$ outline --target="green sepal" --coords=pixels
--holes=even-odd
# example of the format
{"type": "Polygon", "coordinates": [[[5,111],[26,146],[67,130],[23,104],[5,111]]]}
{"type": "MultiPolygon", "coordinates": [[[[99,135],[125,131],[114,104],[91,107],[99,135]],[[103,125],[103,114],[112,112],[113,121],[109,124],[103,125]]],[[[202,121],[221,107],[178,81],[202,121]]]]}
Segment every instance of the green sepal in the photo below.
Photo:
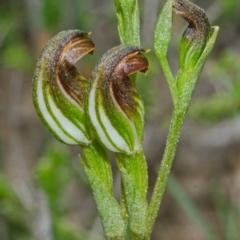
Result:
{"type": "Polygon", "coordinates": [[[180,47],[179,61],[180,67],[183,71],[191,70],[195,66],[203,52],[208,41],[212,33],[210,24],[208,19],[203,9],[187,0],[175,0],[173,7],[173,11],[178,15],[184,18],[189,24],[183,34],[180,47]]]}
{"type": "Polygon", "coordinates": [[[185,111],[187,111],[190,105],[190,102],[192,95],[197,83],[197,81],[206,62],[207,58],[212,50],[215,44],[219,30],[219,26],[214,26],[213,28],[212,26],[213,32],[204,49],[196,64],[194,68],[187,70],[189,71],[180,69],[177,76],[177,85],[179,92],[179,107],[185,111]]]}

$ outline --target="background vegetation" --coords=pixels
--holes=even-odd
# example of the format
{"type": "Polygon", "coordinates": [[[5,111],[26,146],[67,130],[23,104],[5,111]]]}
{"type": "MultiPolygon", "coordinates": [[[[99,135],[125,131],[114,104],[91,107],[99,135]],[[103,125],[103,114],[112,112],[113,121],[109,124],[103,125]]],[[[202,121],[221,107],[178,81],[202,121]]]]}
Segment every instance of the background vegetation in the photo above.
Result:
{"type": "MultiPolygon", "coordinates": [[[[0,240],[61,240],[102,239],[101,225],[89,187],[78,160],[79,148],[66,146],[56,141],[45,129],[35,112],[31,98],[31,79],[35,63],[46,41],[61,30],[77,28],[86,31],[91,31],[93,40],[97,46],[93,56],[87,56],[77,66],[87,78],[92,68],[101,55],[108,49],[119,44],[115,11],[113,1],[107,0],[64,0],[60,1],[50,0],[0,0],[0,139],[0,240]]],[[[195,0],[197,4],[206,10],[212,25],[220,25],[220,33],[215,47],[204,69],[195,92],[193,102],[184,127],[173,168],[173,174],[156,223],[152,239],[169,239],[188,240],[219,239],[236,240],[240,239],[240,85],[240,2],[236,0],[195,0]]],[[[142,47],[152,50],[148,55],[150,66],[148,76],[139,76],[137,83],[146,105],[146,129],[144,147],[148,159],[151,191],[163,151],[172,107],[168,88],[157,61],[153,53],[153,34],[155,22],[164,0],[140,0],[142,47]]],[[[175,73],[178,67],[178,52],[179,42],[186,23],[175,16],[174,29],[169,58],[175,73]]],[[[115,171],[114,176],[117,196],[119,193],[119,173],[115,171]]]]}

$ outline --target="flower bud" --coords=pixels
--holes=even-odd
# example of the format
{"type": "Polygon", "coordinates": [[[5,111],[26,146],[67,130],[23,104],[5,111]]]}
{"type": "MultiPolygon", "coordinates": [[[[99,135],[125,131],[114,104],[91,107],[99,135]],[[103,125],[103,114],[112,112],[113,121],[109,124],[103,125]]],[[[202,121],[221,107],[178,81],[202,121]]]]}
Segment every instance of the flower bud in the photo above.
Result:
{"type": "Polygon", "coordinates": [[[135,46],[120,45],[120,46],[110,49],[100,60],[93,71],[90,77],[88,95],[86,102],[86,111],[92,126],[93,131],[100,143],[108,149],[115,152],[119,152],[130,153],[138,149],[141,145],[143,136],[144,114],[144,110],[142,101],[130,79],[129,75],[138,71],[145,73],[148,69],[148,61],[142,54],[143,50],[135,46]]]}
{"type": "Polygon", "coordinates": [[[83,98],[88,82],[77,70],[74,65],[77,60],[88,53],[92,53],[95,46],[87,34],[79,30],[67,30],[59,33],[48,42],[42,52],[35,68],[32,86],[32,93],[34,105],[39,116],[45,125],[59,141],[69,144],[88,144],[90,141],[85,126],[85,117],[83,107],[83,98]]]}
{"type": "Polygon", "coordinates": [[[189,24],[183,35],[181,42],[180,51],[180,65],[181,69],[185,70],[186,69],[190,69],[194,68],[204,50],[207,43],[212,33],[210,24],[204,10],[200,8],[194,4],[186,0],[176,0],[173,5],[173,11],[178,15],[182,16],[189,24]]]}

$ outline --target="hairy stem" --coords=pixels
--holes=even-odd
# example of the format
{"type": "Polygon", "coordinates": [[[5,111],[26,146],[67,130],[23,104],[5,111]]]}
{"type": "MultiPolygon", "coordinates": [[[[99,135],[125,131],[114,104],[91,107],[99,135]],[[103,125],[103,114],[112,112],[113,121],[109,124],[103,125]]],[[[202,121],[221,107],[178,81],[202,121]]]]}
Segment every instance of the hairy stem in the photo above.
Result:
{"type": "Polygon", "coordinates": [[[178,109],[174,109],[173,115],[172,117],[169,131],[166,145],[164,154],[159,171],[151,200],[149,205],[148,212],[147,224],[148,226],[148,232],[149,236],[150,236],[156,218],[158,214],[159,209],[162,199],[167,183],[168,178],[171,168],[172,164],[175,154],[183,123],[183,121],[185,117],[186,111],[179,111],[178,109]]]}
{"type": "Polygon", "coordinates": [[[147,166],[145,156],[141,148],[138,151],[134,153],[129,155],[123,154],[117,154],[117,162],[120,172],[122,179],[122,185],[127,206],[127,210],[129,219],[129,226],[133,240],[146,240],[146,234],[147,230],[146,226],[147,212],[147,201],[146,197],[148,184],[147,166]]]}
{"type": "Polygon", "coordinates": [[[113,183],[111,167],[106,151],[96,142],[94,142],[88,146],[82,147],[84,159],[79,158],[81,162],[90,184],[102,223],[104,231],[105,236],[107,240],[123,240],[125,239],[127,224],[127,220],[125,215],[120,208],[119,204],[115,198],[113,194],[113,183]]]}

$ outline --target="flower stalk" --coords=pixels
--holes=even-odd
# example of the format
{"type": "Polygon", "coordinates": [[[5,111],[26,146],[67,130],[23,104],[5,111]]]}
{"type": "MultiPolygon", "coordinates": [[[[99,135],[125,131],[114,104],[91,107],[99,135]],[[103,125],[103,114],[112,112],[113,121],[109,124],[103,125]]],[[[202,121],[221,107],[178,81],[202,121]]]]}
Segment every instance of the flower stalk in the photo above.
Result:
{"type": "Polygon", "coordinates": [[[197,6],[186,0],[168,0],[161,13],[155,29],[155,51],[169,85],[173,101],[173,112],[163,158],[161,163],[153,193],[149,206],[148,219],[147,223],[150,236],[162,199],[167,183],[167,181],[175,154],[183,123],[190,105],[193,92],[202,69],[215,43],[219,28],[217,27],[211,27],[203,10],[197,6]],[[169,44],[169,37],[172,30],[172,24],[167,24],[168,28],[164,29],[164,24],[160,21],[167,16],[170,17],[172,11],[186,19],[189,23],[188,27],[185,31],[181,42],[180,57],[180,68],[176,78],[174,79],[170,69],[166,55],[169,44]],[[163,50],[159,50],[161,47],[160,43],[164,46],[163,50]]]}
{"type": "Polygon", "coordinates": [[[90,184],[97,207],[102,223],[104,231],[105,236],[107,240],[124,240],[125,238],[127,226],[127,219],[119,204],[113,195],[113,183],[111,165],[106,152],[95,140],[91,145],[82,147],[84,158],[80,157],[80,161],[84,169],[90,184]]]}
{"type": "Polygon", "coordinates": [[[149,204],[148,213],[147,223],[148,227],[148,236],[150,237],[155,220],[158,214],[163,195],[165,191],[167,184],[169,173],[170,173],[175,154],[177,148],[177,144],[179,140],[184,119],[186,115],[186,111],[182,110],[182,111],[177,110],[177,108],[173,110],[173,114],[171,120],[169,131],[162,161],[160,167],[152,196],[149,204]]]}
{"type": "Polygon", "coordinates": [[[148,182],[148,177],[147,166],[145,156],[143,150],[139,149],[138,151],[132,154],[128,155],[121,153],[117,154],[116,158],[119,170],[121,174],[123,185],[124,195],[126,200],[127,206],[127,210],[129,218],[129,225],[133,240],[134,239],[146,239],[147,235],[147,224],[146,226],[148,204],[146,196],[147,196],[148,182]]]}

